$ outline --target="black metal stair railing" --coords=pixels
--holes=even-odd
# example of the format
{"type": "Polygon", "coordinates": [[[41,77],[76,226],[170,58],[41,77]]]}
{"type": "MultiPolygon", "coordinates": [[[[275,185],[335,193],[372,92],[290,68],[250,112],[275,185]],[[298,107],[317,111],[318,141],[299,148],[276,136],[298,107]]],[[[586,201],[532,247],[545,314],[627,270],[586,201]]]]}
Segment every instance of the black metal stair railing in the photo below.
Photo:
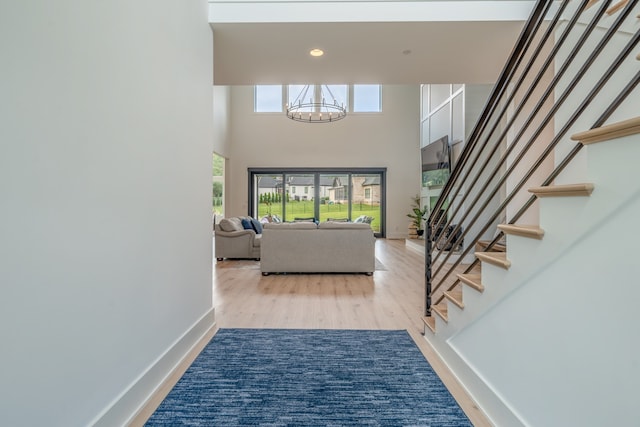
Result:
{"type": "Polygon", "coordinates": [[[596,118],[591,127],[601,126],[631,94],[640,80],[640,71],[631,77],[627,77],[623,63],[633,59],[633,50],[640,39],[640,30],[631,36],[621,49],[619,41],[611,41],[623,25],[634,19],[632,12],[639,0],[631,0],[617,13],[613,24],[601,25],[612,0],[602,0],[590,19],[586,17],[591,1],[581,0],[570,17],[565,17],[569,0],[563,0],[549,18],[552,1],[538,0],[474,128],[467,139],[463,150],[427,221],[425,269],[425,316],[431,316],[431,306],[439,304],[444,297],[442,292],[454,289],[460,283],[456,273],[473,273],[480,261],[476,258],[468,260],[478,241],[486,240],[486,250],[492,250],[504,236],[497,228],[498,221],[514,224],[534,205],[535,197],[527,197],[524,202],[517,202],[526,185],[530,187],[550,185],[578,153],[582,145],[578,144],[565,155],[557,157],[557,146],[586,112],[596,118]],[[602,92],[609,82],[622,80],[626,83],[602,109],[602,92]],[[603,58],[611,58],[608,66],[603,73],[594,64],[603,58]],[[550,160],[555,160],[553,168],[548,166],[550,160]],[[575,93],[585,93],[577,99],[575,93]],[[564,110],[563,118],[557,114],[564,110]]]}

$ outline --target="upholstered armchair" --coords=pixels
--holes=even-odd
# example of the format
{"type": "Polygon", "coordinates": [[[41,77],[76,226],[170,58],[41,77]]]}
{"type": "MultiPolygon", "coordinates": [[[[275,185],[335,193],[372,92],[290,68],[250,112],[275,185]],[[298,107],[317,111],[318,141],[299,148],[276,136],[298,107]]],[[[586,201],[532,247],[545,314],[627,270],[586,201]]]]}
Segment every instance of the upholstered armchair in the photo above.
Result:
{"type": "Polygon", "coordinates": [[[215,256],[218,261],[222,261],[225,258],[252,258],[258,260],[260,259],[261,236],[261,225],[255,220],[249,217],[232,217],[223,219],[215,226],[215,256]]]}

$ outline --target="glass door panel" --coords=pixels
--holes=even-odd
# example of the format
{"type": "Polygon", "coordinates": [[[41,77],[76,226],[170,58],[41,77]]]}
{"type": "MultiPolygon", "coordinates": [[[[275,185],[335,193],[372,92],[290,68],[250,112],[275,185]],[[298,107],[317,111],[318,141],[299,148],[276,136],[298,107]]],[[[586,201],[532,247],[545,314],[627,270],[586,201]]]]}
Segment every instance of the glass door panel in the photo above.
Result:
{"type": "Polygon", "coordinates": [[[353,174],[351,177],[352,198],[351,207],[351,221],[368,222],[376,233],[380,233],[381,229],[381,191],[381,176],[378,174],[353,174]]]}
{"type": "Polygon", "coordinates": [[[320,202],[319,209],[319,221],[325,221],[329,220],[338,221],[347,221],[350,219],[349,210],[349,196],[350,192],[349,185],[349,174],[320,174],[319,179],[319,198],[320,202]]]}
{"type": "Polygon", "coordinates": [[[285,174],[284,212],[284,221],[308,220],[310,219],[315,220],[314,195],[315,188],[314,183],[314,174],[285,174]]]}
{"type": "Polygon", "coordinates": [[[257,212],[253,215],[259,219],[269,216],[279,218],[283,218],[283,199],[282,195],[283,185],[283,178],[282,174],[255,174],[254,188],[255,206],[257,206],[257,212]]]}

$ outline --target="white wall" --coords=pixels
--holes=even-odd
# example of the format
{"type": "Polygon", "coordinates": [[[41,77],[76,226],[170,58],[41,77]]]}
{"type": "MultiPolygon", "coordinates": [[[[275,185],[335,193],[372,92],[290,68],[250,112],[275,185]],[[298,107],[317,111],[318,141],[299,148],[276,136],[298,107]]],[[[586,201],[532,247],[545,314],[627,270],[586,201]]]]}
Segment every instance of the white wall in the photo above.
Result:
{"type": "Polygon", "coordinates": [[[253,112],[253,86],[233,86],[231,90],[231,127],[232,149],[230,158],[227,190],[230,197],[226,212],[228,216],[248,213],[248,179],[247,168],[255,167],[387,167],[387,238],[406,238],[409,219],[405,216],[409,211],[412,196],[420,192],[419,130],[419,85],[389,85],[383,87],[383,114],[352,113],[339,122],[328,124],[309,124],[291,121],[283,113],[257,114],[253,112]]]}
{"type": "Polygon", "coordinates": [[[0,281],[3,295],[0,299],[0,425],[82,426],[95,422],[120,426],[155,384],[140,385],[145,380],[157,380],[167,372],[155,372],[160,361],[174,363],[162,356],[184,337],[195,328],[212,325],[211,248],[212,35],[207,22],[207,1],[180,2],[165,0],[90,2],[77,0],[39,1],[0,3],[0,52],[2,56],[0,95],[0,281]]]}
{"type": "Polygon", "coordinates": [[[213,148],[214,152],[223,157],[229,157],[231,149],[230,126],[230,86],[214,86],[213,91],[213,126],[214,130],[213,143],[213,148]]]}

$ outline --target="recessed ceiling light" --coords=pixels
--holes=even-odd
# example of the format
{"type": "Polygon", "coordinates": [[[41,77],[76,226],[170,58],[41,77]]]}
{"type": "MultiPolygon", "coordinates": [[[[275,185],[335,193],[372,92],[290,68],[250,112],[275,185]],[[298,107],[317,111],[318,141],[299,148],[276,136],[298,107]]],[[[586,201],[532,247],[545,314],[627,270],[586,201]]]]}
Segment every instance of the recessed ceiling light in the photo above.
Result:
{"type": "Polygon", "coordinates": [[[309,52],[311,56],[318,57],[323,55],[325,53],[320,49],[314,48],[316,49],[313,49],[309,52]]]}

